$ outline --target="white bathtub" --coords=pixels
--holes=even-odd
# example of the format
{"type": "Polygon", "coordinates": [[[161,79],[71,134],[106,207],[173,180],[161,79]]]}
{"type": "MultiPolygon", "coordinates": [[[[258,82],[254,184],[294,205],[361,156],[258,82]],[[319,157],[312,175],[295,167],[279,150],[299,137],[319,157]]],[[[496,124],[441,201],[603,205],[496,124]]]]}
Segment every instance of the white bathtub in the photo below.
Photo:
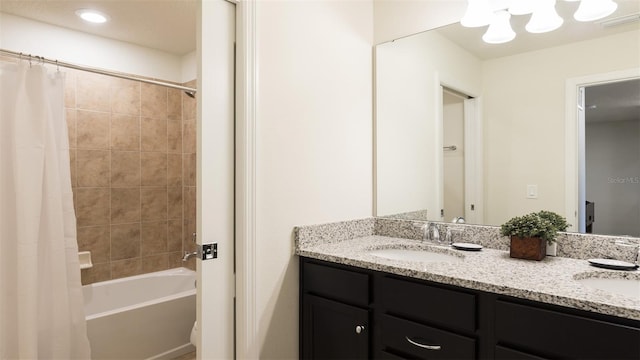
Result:
{"type": "Polygon", "coordinates": [[[189,342],[190,332],[195,321],[196,307],[195,272],[185,268],[177,268],[169,270],[85,285],[83,289],[88,336],[90,341],[93,359],[168,359],[196,350],[189,342]]]}

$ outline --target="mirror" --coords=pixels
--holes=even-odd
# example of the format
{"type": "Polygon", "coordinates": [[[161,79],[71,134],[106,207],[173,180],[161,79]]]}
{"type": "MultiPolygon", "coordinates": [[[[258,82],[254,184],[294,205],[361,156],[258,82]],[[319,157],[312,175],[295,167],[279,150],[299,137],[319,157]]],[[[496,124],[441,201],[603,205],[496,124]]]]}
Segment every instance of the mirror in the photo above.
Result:
{"type": "MultiPolygon", "coordinates": [[[[594,85],[640,77],[640,24],[635,21],[605,27],[600,22],[578,23],[571,18],[579,3],[559,1],[556,8],[566,23],[559,29],[545,34],[527,34],[524,28],[529,16],[514,16],[511,23],[517,35],[515,41],[499,45],[484,44],[481,39],[486,28],[463,28],[457,23],[376,46],[376,93],[375,160],[376,164],[375,207],[376,216],[388,216],[422,220],[451,221],[453,217],[464,216],[468,223],[499,225],[512,217],[543,209],[553,211],[566,216],[574,231],[578,230],[580,158],[584,158],[584,151],[579,151],[578,105],[578,84],[594,85]],[[463,178],[464,215],[456,212],[441,213],[447,201],[444,194],[452,181],[446,181],[447,165],[451,158],[458,162],[464,159],[464,174],[452,175],[463,178]],[[451,144],[444,118],[452,106],[460,107],[452,112],[463,113],[464,135],[451,144]],[[456,146],[458,160],[450,149],[456,146]]],[[[626,211],[640,219],[640,185],[634,181],[640,178],[640,167],[627,162],[631,175],[618,176],[615,170],[609,170],[608,178],[629,180],[612,186],[625,187],[630,198],[637,198],[637,203],[626,211]]],[[[618,1],[620,8],[608,20],[640,12],[640,4],[635,1],[618,1]]],[[[600,201],[595,203],[595,221],[591,230],[598,234],[598,210],[603,207],[600,201]]],[[[629,101],[640,115],[640,101],[636,93],[629,101]]],[[[640,236],[628,230],[618,234],[613,230],[602,230],[608,234],[640,236]]],[[[634,153],[640,158],[640,139],[634,153]]],[[[586,117],[597,110],[586,108],[586,117]]]]}

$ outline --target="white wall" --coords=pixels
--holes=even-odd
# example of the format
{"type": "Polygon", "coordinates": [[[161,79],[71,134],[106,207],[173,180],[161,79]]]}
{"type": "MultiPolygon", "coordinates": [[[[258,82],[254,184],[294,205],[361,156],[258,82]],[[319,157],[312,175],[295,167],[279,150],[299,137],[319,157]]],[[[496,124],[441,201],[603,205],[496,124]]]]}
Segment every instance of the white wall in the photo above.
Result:
{"type": "Polygon", "coordinates": [[[267,1],[257,3],[258,90],[257,111],[256,241],[257,305],[259,315],[260,359],[298,359],[298,258],[293,255],[293,226],[368,217],[372,215],[372,80],[373,9],[371,1],[267,1]]]}
{"type": "Polygon", "coordinates": [[[186,82],[195,78],[196,71],[195,62],[187,62],[184,66],[182,57],[180,56],[120,41],[113,40],[7,14],[0,12],[0,48],[7,50],[40,56],[50,59],[68,62],[81,65],[105,69],[176,82],[186,82]],[[183,73],[194,76],[185,79],[183,73]]]}
{"type": "Polygon", "coordinates": [[[381,216],[427,209],[429,219],[439,219],[440,207],[440,190],[433,186],[438,182],[442,141],[440,137],[439,117],[437,104],[441,101],[440,84],[470,95],[478,95],[481,89],[481,61],[477,58],[445,38],[433,32],[427,32],[376,46],[376,214],[381,216]]]}
{"type": "Polygon", "coordinates": [[[593,227],[593,232],[597,234],[607,234],[640,236],[640,170],[640,113],[638,119],[625,121],[611,121],[587,123],[585,132],[586,144],[586,170],[587,200],[595,203],[595,211],[593,227]]]}
{"type": "Polygon", "coordinates": [[[379,44],[396,39],[446,25],[459,21],[462,17],[466,8],[466,0],[411,0],[407,1],[395,0],[374,0],[374,14],[375,34],[374,36],[375,44],[379,44]]]}
{"type": "Polygon", "coordinates": [[[543,209],[565,214],[565,165],[565,129],[565,88],[567,79],[633,68],[640,66],[640,31],[632,31],[596,39],[487,61],[483,62],[483,105],[485,157],[485,224],[500,224],[511,217],[543,209]],[[526,199],[526,186],[538,184],[539,199],[526,199]],[[594,52],[607,55],[594,57],[594,52]]]}

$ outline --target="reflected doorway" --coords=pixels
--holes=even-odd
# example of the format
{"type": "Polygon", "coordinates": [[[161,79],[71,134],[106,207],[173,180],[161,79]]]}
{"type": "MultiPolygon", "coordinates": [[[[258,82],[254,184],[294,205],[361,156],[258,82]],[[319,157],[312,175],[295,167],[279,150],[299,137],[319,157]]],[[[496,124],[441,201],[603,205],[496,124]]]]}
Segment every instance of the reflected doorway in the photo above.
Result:
{"type": "Polygon", "coordinates": [[[636,78],[631,80],[612,82],[584,87],[584,182],[585,201],[580,203],[584,206],[581,232],[601,234],[640,236],[640,162],[640,79],[636,78]]]}

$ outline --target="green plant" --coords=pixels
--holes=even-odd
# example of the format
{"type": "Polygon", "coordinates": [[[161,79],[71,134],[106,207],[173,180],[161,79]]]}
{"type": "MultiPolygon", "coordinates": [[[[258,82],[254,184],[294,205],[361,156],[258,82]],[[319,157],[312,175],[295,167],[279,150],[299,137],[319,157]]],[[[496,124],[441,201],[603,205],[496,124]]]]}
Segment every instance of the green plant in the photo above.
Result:
{"type": "Polygon", "coordinates": [[[537,214],[542,218],[550,221],[556,229],[558,231],[566,231],[566,229],[571,225],[569,225],[564,217],[556,213],[549,211],[542,210],[535,214],[537,214]]]}
{"type": "Polygon", "coordinates": [[[555,213],[547,211],[541,211],[536,213],[532,213],[522,216],[512,218],[501,226],[501,234],[504,236],[514,236],[524,238],[537,237],[545,240],[550,244],[554,242],[558,231],[564,231],[568,226],[565,218],[555,213]]]}

